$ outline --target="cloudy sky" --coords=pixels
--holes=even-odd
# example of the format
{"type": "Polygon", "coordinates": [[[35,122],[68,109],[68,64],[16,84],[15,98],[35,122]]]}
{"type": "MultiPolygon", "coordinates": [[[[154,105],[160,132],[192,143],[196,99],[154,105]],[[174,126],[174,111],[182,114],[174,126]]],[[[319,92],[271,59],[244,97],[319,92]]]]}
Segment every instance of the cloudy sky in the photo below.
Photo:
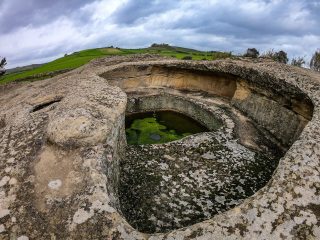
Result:
{"type": "Polygon", "coordinates": [[[112,45],[127,48],[146,47],[153,43],[166,43],[203,50],[211,50],[232,51],[240,54],[250,47],[255,47],[261,52],[271,49],[278,50],[285,50],[290,57],[305,56],[308,60],[316,49],[320,47],[320,0],[0,0],[0,56],[7,58],[9,68],[34,63],[46,62],[78,50],[112,45]]]}

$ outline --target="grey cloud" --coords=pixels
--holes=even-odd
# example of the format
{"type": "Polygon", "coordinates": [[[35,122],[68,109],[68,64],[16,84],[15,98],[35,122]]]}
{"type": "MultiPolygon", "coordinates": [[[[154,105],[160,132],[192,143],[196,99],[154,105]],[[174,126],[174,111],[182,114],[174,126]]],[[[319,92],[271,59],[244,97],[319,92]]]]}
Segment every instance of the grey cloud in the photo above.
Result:
{"type": "MultiPolygon", "coordinates": [[[[129,0],[122,5],[114,4],[117,0],[17,0],[0,0],[0,35],[7,37],[7,42],[20,36],[19,28],[27,26],[26,31],[40,32],[48,36],[40,49],[37,45],[37,38],[24,45],[23,35],[18,42],[19,51],[11,46],[10,50],[4,49],[5,44],[2,39],[0,54],[4,52],[12,65],[28,62],[32,57],[36,63],[38,59],[48,59],[64,53],[91,47],[100,47],[111,45],[122,47],[145,47],[154,42],[161,42],[204,50],[217,50],[243,52],[249,47],[257,47],[261,52],[271,48],[278,50],[282,49],[288,51],[289,56],[309,56],[319,46],[320,32],[320,0],[249,0],[245,1],[231,0],[216,1],[210,0],[129,0]],[[49,26],[61,16],[65,17],[68,23],[66,29],[59,25],[59,33],[63,37],[57,42],[52,40],[57,34],[37,28],[43,26],[49,26]],[[101,10],[111,5],[116,7],[114,12],[105,15],[101,10]],[[67,31],[73,31],[80,34],[74,37],[63,33],[67,31]],[[86,10],[80,10],[83,6],[96,1],[86,10]],[[97,19],[91,16],[97,12],[97,19]],[[258,12],[256,7],[261,8],[258,12]]],[[[33,40],[25,31],[20,31],[24,34],[33,40]]]]}
{"type": "Polygon", "coordinates": [[[29,0],[25,1],[17,0],[2,0],[0,7],[0,33],[6,33],[14,31],[18,28],[28,26],[40,26],[53,21],[57,18],[61,16],[68,15],[78,10],[82,6],[91,2],[86,0],[45,0],[29,0]]]}
{"type": "Polygon", "coordinates": [[[144,18],[156,13],[158,14],[159,13],[164,12],[177,6],[178,6],[178,1],[162,0],[163,1],[157,0],[129,0],[126,4],[113,13],[113,18],[114,22],[118,24],[131,25],[144,18]]]}
{"type": "MultiPolygon", "coordinates": [[[[174,23],[171,23],[172,27],[176,29],[186,28],[187,29],[194,29],[199,33],[206,33],[217,34],[249,38],[258,38],[262,36],[289,35],[296,36],[302,36],[306,34],[320,34],[320,28],[313,23],[316,22],[320,23],[320,15],[315,13],[320,13],[320,8],[319,4],[316,6],[308,1],[294,1],[285,0],[275,2],[271,1],[261,1],[262,4],[265,4],[265,8],[270,8],[270,11],[266,11],[262,13],[256,13],[254,9],[240,9],[238,5],[234,4],[232,5],[226,1],[200,8],[196,11],[194,15],[186,15],[174,23]],[[306,10],[307,14],[304,18],[294,17],[294,15],[302,12],[306,10]],[[296,13],[290,8],[293,4],[298,4],[301,9],[295,9],[296,13]],[[290,18],[296,18],[293,20],[290,18]]],[[[254,3],[258,1],[250,1],[254,3]]],[[[235,3],[237,1],[231,1],[235,3]]]]}

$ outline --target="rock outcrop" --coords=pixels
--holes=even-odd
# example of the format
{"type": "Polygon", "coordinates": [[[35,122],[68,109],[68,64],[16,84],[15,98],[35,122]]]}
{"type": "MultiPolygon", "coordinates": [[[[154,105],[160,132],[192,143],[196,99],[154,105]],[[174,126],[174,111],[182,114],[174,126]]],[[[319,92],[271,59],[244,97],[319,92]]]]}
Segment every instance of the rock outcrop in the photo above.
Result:
{"type": "MultiPolygon", "coordinates": [[[[320,233],[320,133],[320,74],[311,71],[265,60],[258,60],[180,61],[145,55],[114,57],[95,60],[80,68],[47,80],[29,83],[20,83],[3,87],[0,92],[0,239],[206,239],[320,239],[320,233]],[[201,91],[223,99],[275,139],[281,149],[287,150],[270,180],[264,187],[232,209],[218,214],[208,220],[183,228],[164,233],[152,234],[142,233],[130,226],[121,213],[118,193],[120,160],[125,157],[125,143],[124,122],[127,105],[127,93],[144,88],[178,91],[201,91]]],[[[250,141],[244,137],[243,142],[250,141]]]]}

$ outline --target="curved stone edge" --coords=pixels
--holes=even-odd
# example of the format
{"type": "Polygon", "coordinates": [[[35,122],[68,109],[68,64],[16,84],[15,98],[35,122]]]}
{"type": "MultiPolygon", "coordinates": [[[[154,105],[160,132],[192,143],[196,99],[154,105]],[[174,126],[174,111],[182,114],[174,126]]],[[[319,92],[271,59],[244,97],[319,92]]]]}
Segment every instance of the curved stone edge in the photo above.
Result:
{"type": "MultiPolygon", "coordinates": [[[[320,157],[318,131],[319,133],[319,86],[320,78],[319,74],[309,71],[271,62],[259,62],[255,63],[230,60],[201,63],[177,61],[167,62],[151,62],[155,66],[162,66],[229,73],[233,74],[263,87],[271,88],[278,92],[287,92],[291,94],[300,94],[300,90],[309,97],[314,105],[313,116],[300,136],[281,161],[270,183],[238,207],[225,213],[220,214],[211,220],[180,230],[174,231],[168,234],[159,234],[155,239],[170,238],[174,239],[181,238],[217,239],[262,238],[270,239],[288,237],[316,237],[320,235],[319,226],[319,182],[320,182],[318,165],[320,157]],[[311,181],[308,176],[313,176],[311,181]]],[[[151,63],[142,63],[146,65],[151,63]]]]}
{"type": "MultiPolygon", "coordinates": [[[[47,208],[43,217],[50,218],[54,221],[50,223],[41,222],[45,225],[46,235],[41,235],[45,238],[55,234],[59,234],[55,221],[64,222],[69,220],[69,229],[59,235],[70,239],[85,235],[91,230],[91,236],[111,236],[115,238],[132,239],[186,239],[190,238],[209,239],[269,238],[288,236],[289,238],[303,236],[317,237],[320,235],[318,226],[319,218],[317,212],[319,201],[319,146],[320,140],[317,134],[319,130],[319,75],[311,72],[274,63],[259,62],[255,63],[230,60],[201,63],[165,60],[148,62],[134,63],[142,65],[153,64],[227,72],[244,77],[256,76],[274,79],[288,83],[300,89],[308,95],[315,106],[312,120],[308,124],[299,138],[293,145],[282,160],[271,182],[265,187],[238,207],[205,222],[166,234],[148,236],[135,231],[122,220],[110,205],[114,204],[107,193],[106,184],[108,178],[106,174],[106,162],[112,163],[115,155],[109,154],[122,145],[121,137],[98,139],[93,146],[87,146],[88,142],[84,141],[71,142],[69,152],[76,151],[72,156],[78,156],[73,161],[85,175],[80,179],[89,185],[79,189],[84,191],[75,193],[68,196],[63,209],[68,209],[65,215],[61,214],[56,218],[50,214],[55,213],[47,208]],[[109,146],[103,146],[102,141],[110,139],[109,146]],[[88,199],[92,206],[85,206],[88,199]],[[72,212],[71,218],[63,220],[63,216],[69,217],[72,212]],[[276,73],[270,74],[270,69],[274,69],[276,73]],[[99,228],[93,228],[99,222],[99,228]]],[[[46,141],[46,122],[52,122],[43,114],[30,116],[29,112],[32,108],[32,104],[27,100],[35,98],[34,93],[38,92],[38,96],[53,93],[64,96],[77,91],[93,96],[92,94],[105,84],[104,80],[95,76],[102,73],[128,63],[121,63],[117,66],[106,67],[96,61],[76,71],[61,79],[56,77],[54,82],[44,81],[23,86],[15,92],[11,92],[0,100],[10,99],[10,93],[14,100],[8,100],[5,107],[2,107],[2,119],[5,119],[4,133],[10,130],[12,136],[27,127],[31,127],[29,131],[38,132],[41,142],[52,142],[58,146],[67,142],[60,142],[54,137],[46,141]],[[18,96],[13,95],[31,88],[36,88],[34,92],[18,96]],[[96,89],[88,87],[95,82],[96,89]],[[73,89],[78,83],[81,87],[73,89]],[[84,93],[83,89],[91,89],[84,93]],[[16,101],[21,101],[17,106],[16,101]]],[[[1,162],[7,174],[1,180],[5,189],[1,198],[1,221],[11,221],[16,230],[10,232],[11,236],[28,235],[32,240],[32,236],[40,236],[41,230],[35,231],[35,225],[23,223],[15,224],[18,219],[8,218],[13,208],[22,204],[31,205],[19,198],[20,204],[16,203],[15,199],[19,192],[19,187],[26,190],[31,188],[35,178],[34,174],[28,172],[31,165],[39,159],[33,157],[38,155],[40,148],[31,149],[30,153],[25,152],[23,156],[15,151],[23,151],[23,146],[13,147],[10,153],[7,152],[10,144],[7,137],[2,137],[0,150],[1,162]],[[9,188],[8,182],[14,183],[14,177],[9,176],[13,169],[19,184],[9,188]],[[2,206],[9,206],[5,210],[2,206]]],[[[79,102],[79,107],[84,107],[85,102],[79,102]]],[[[68,106],[68,100],[62,100],[61,102],[68,106]]],[[[120,116],[113,121],[122,121],[120,116]]],[[[113,87],[105,87],[111,90],[118,89],[113,87]]],[[[123,58],[115,61],[124,61],[127,59],[123,58]]],[[[53,211],[58,208],[54,204],[53,211]]],[[[108,107],[114,110],[114,105],[108,107]]],[[[6,234],[6,228],[1,234],[6,234]]],[[[125,99],[122,95],[123,106],[125,99]]],[[[260,81],[252,77],[253,81],[260,81]]]]}

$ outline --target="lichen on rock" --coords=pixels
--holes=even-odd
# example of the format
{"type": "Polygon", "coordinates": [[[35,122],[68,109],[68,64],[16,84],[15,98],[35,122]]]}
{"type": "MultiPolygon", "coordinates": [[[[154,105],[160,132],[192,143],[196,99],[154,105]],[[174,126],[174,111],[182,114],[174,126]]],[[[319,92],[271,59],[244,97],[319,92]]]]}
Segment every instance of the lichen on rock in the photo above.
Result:
{"type": "MultiPolygon", "coordinates": [[[[132,55],[97,59],[82,67],[47,80],[12,84],[1,88],[0,103],[0,239],[195,239],[320,239],[319,221],[320,189],[319,167],[320,151],[319,123],[320,85],[319,74],[306,69],[300,69],[267,60],[231,59],[215,61],[181,61],[149,55],[132,55]],[[206,124],[210,123],[210,111],[223,120],[223,129],[189,137],[161,146],[126,146],[124,123],[127,107],[131,105],[130,94],[153,98],[160,95],[164,97],[149,108],[166,103],[171,107],[182,107],[179,101],[168,101],[166,93],[176,99],[188,98],[190,108],[185,108],[185,114],[193,114],[193,118],[206,124]],[[154,193],[148,218],[142,213],[143,219],[167,229],[151,230],[165,233],[143,233],[129,224],[121,207],[119,197],[126,193],[121,187],[121,181],[129,179],[120,175],[120,166],[130,174],[134,169],[128,168],[130,161],[138,158],[137,151],[144,154],[137,165],[150,182],[159,184],[159,188],[149,186],[154,193]],[[179,208],[199,219],[197,224],[185,218],[179,208]],[[272,148],[285,153],[277,165],[272,148]],[[215,196],[201,199],[209,188],[215,189],[215,196]],[[157,202],[165,204],[157,217],[152,207],[158,206],[157,202]],[[154,175],[146,175],[151,168],[160,172],[154,175]],[[264,174],[270,175],[275,167],[271,179],[267,182],[264,174]],[[223,175],[219,175],[213,166],[217,167],[223,175]],[[228,174],[233,174],[234,183],[228,174]],[[259,153],[269,153],[262,157],[259,153]],[[222,144],[219,149],[216,141],[222,144]],[[201,214],[196,213],[202,207],[201,214]],[[172,230],[181,226],[186,227],[172,230]]],[[[138,184],[132,186],[139,188],[138,184]]]]}

